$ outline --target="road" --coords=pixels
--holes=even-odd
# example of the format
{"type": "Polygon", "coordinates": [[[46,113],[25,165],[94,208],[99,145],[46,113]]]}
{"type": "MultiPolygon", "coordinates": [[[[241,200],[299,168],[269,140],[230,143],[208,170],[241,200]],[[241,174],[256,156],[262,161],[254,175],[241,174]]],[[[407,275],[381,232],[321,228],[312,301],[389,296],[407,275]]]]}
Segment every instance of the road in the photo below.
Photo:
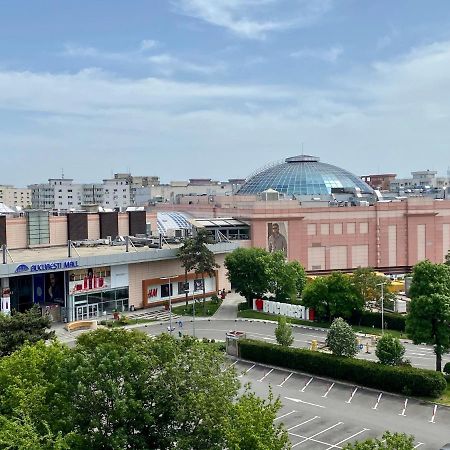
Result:
{"type": "Polygon", "coordinates": [[[275,396],[279,396],[283,405],[275,422],[282,422],[287,430],[294,449],[323,450],[339,449],[351,442],[381,436],[387,430],[406,433],[415,436],[415,447],[424,450],[437,450],[450,440],[450,408],[440,406],[403,397],[309,376],[301,373],[288,371],[243,361],[231,360],[228,367],[233,366],[239,375],[242,385],[250,381],[252,390],[262,397],[267,397],[270,385],[275,396]]]}
{"type": "MultiPolygon", "coordinates": [[[[252,321],[251,319],[223,320],[207,320],[197,319],[195,323],[196,337],[220,340],[224,340],[226,332],[233,330],[244,331],[249,338],[271,342],[275,342],[274,332],[276,327],[275,323],[259,321],[252,321]]],[[[421,345],[417,346],[407,342],[404,344],[406,349],[405,358],[409,359],[414,367],[433,369],[435,368],[435,356],[432,347],[421,345]]],[[[319,344],[324,342],[326,338],[327,330],[310,328],[298,326],[293,326],[294,342],[293,347],[309,348],[312,340],[317,340],[319,344]]],[[[141,330],[154,335],[159,334],[168,330],[168,322],[157,323],[139,327],[141,330]]],[[[193,331],[192,318],[181,318],[183,325],[181,329],[174,321],[175,328],[174,333],[176,336],[180,330],[184,334],[188,334],[192,335],[193,331]]],[[[356,357],[370,360],[377,361],[373,347],[370,348],[370,354],[365,353],[365,347],[356,357]]],[[[448,353],[443,359],[443,365],[450,360],[450,356],[448,353]]]]}

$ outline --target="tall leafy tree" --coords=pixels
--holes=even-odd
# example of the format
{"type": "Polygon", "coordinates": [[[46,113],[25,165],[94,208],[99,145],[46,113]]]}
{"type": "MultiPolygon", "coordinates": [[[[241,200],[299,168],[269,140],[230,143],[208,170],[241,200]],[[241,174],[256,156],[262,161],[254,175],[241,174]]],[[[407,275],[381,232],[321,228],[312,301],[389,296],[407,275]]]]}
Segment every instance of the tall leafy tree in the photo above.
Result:
{"type": "Polygon", "coordinates": [[[442,355],[450,349],[450,266],[443,264],[434,264],[429,261],[422,261],[415,266],[413,270],[413,279],[411,284],[410,293],[411,298],[410,311],[407,318],[407,324],[406,331],[416,344],[424,342],[434,346],[434,350],[436,357],[436,371],[442,371],[442,355]]]}
{"type": "Polygon", "coordinates": [[[385,432],[382,437],[382,439],[369,439],[365,441],[348,444],[344,447],[344,450],[412,450],[415,448],[414,443],[414,437],[401,433],[397,433],[385,432]]]}
{"type": "Polygon", "coordinates": [[[281,403],[279,399],[274,399],[272,392],[270,392],[267,400],[260,399],[253,393],[246,391],[242,397],[238,400],[232,409],[230,416],[226,419],[225,432],[228,450],[242,450],[246,449],[259,450],[286,450],[290,448],[288,433],[280,424],[276,425],[274,423],[277,411],[281,408],[281,403]]]}
{"type": "Polygon", "coordinates": [[[254,298],[262,297],[269,289],[268,268],[268,252],[260,248],[238,248],[225,257],[225,266],[228,272],[227,275],[229,280],[237,292],[246,298],[248,305],[252,308],[252,302],[254,298]]]}
{"type": "Polygon", "coordinates": [[[357,353],[357,340],[356,335],[350,325],[341,318],[336,318],[333,322],[328,332],[326,340],[326,344],[335,356],[354,357],[357,353]]]}
{"type": "Polygon", "coordinates": [[[389,286],[392,282],[387,278],[378,274],[371,268],[367,268],[359,267],[353,272],[352,279],[358,293],[365,303],[375,303],[381,307],[381,289],[380,284],[385,283],[383,291],[385,306],[390,303],[395,299],[395,295],[389,291],[389,286]]]}
{"type": "Polygon", "coordinates": [[[270,420],[279,408],[279,403],[260,401],[249,394],[240,401],[238,381],[234,369],[223,371],[224,357],[210,346],[192,338],[175,339],[166,334],[154,339],[140,332],[123,330],[98,330],[80,336],[75,348],[70,349],[58,343],[26,345],[11,355],[0,359],[0,448],[26,448],[35,449],[58,448],[105,450],[162,448],[205,449],[220,450],[224,448],[288,448],[277,444],[285,439],[285,433],[270,420]],[[252,427],[245,436],[235,436],[235,424],[243,427],[247,418],[255,419],[252,427]],[[274,447],[246,447],[254,438],[274,447]]]}
{"type": "Polygon", "coordinates": [[[302,301],[303,305],[314,309],[317,315],[320,319],[332,321],[336,317],[349,318],[354,311],[362,311],[364,303],[349,275],[335,272],[330,275],[325,277],[318,277],[306,286],[303,292],[302,301]]]}
{"type": "Polygon", "coordinates": [[[50,321],[49,317],[43,316],[37,306],[23,313],[16,312],[12,315],[5,315],[0,312],[0,356],[9,355],[22,346],[25,342],[34,343],[41,340],[47,340],[54,337],[54,331],[50,331],[50,321]]]}
{"type": "Polygon", "coordinates": [[[202,279],[203,301],[203,305],[205,302],[206,293],[205,278],[205,273],[211,277],[215,275],[215,269],[220,266],[215,261],[214,253],[207,247],[207,244],[211,243],[211,238],[206,229],[199,229],[193,239],[193,244],[195,268],[196,273],[201,274],[202,279]]]}
{"type": "Polygon", "coordinates": [[[377,344],[375,353],[379,360],[381,364],[394,366],[402,363],[405,352],[405,348],[402,344],[398,338],[396,338],[389,334],[384,334],[379,340],[377,344]]]}
{"type": "Polygon", "coordinates": [[[278,344],[284,347],[290,347],[294,341],[292,330],[292,326],[287,323],[286,317],[280,316],[278,320],[278,324],[275,330],[275,336],[278,344]]]}
{"type": "MultiPolygon", "coordinates": [[[[196,263],[194,246],[195,242],[192,238],[188,238],[184,240],[183,245],[179,249],[178,253],[178,257],[181,262],[181,264],[185,271],[185,286],[187,286],[188,280],[188,273],[195,269],[196,263]]],[[[188,294],[187,289],[185,293],[186,303],[186,307],[188,304],[188,294]]]]}

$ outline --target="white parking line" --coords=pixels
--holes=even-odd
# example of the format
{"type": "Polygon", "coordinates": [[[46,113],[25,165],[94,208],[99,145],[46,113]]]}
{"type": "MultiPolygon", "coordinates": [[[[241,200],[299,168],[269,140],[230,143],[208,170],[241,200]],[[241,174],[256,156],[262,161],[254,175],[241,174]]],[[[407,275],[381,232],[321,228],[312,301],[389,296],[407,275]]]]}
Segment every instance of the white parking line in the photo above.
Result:
{"type": "Polygon", "coordinates": [[[332,445],[325,450],[329,450],[335,448],[341,448],[340,445],[347,441],[354,438],[359,435],[367,431],[369,431],[369,429],[364,428],[364,429],[344,439],[337,443],[332,445]]]}
{"type": "MultiPolygon", "coordinates": [[[[317,439],[311,438],[309,438],[309,442],[317,443],[322,445],[327,446],[331,445],[330,443],[322,441],[317,439]]],[[[307,436],[300,435],[292,432],[288,432],[288,434],[296,437],[302,439],[307,439],[307,436]]],[[[343,448],[341,447],[336,447],[341,449],[343,448]]]]}
{"type": "Polygon", "coordinates": [[[438,406],[436,404],[433,409],[433,412],[432,417],[430,421],[430,423],[435,423],[435,418],[438,406]]]}
{"type": "Polygon", "coordinates": [[[293,447],[290,448],[293,448],[307,441],[309,441],[314,438],[334,428],[343,424],[343,422],[339,422],[334,425],[329,427],[328,428],[317,433],[309,437],[308,437],[301,441],[291,446],[293,447]]]}
{"type": "Polygon", "coordinates": [[[329,387],[325,394],[321,397],[326,398],[329,393],[334,386],[336,384],[333,382],[329,387]]]}
{"type": "Polygon", "coordinates": [[[290,411],[290,412],[276,418],[273,420],[279,420],[292,414],[296,412],[297,411],[294,410],[290,411]]]}
{"type": "Polygon", "coordinates": [[[356,388],[353,390],[349,399],[346,403],[350,404],[355,395],[358,390],[358,387],[354,387],[356,388]]]}
{"type": "Polygon", "coordinates": [[[242,377],[247,374],[257,365],[255,364],[253,364],[253,365],[240,375],[237,377],[242,377]]]}
{"type": "Polygon", "coordinates": [[[301,392],[305,392],[305,391],[310,384],[313,380],[315,378],[311,377],[310,379],[301,390],[301,392]]]}
{"type": "Polygon", "coordinates": [[[221,371],[224,372],[228,370],[237,364],[238,360],[237,360],[230,365],[221,371]]]}
{"type": "Polygon", "coordinates": [[[277,386],[279,387],[283,387],[283,386],[287,380],[288,381],[293,375],[293,373],[291,373],[286,377],[285,377],[282,383],[277,386]]]}
{"type": "Polygon", "coordinates": [[[377,409],[383,394],[384,393],[380,393],[377,399],[377,401],[375,405],[372,409],[375,410],[377,409]]]}
{"type": "Polygon", "coordinates": [[[259,380],[257,381],[261,382],[269,375],[272,373],[274,369],[271,369],[269,372],[265,373],[263,377],[259,380]]]}
{"type": "Polygon", "coordinates": [[[311,422],[317,419],[317,418],[321,418],[318,416],[316,416],[312,418],[301,423],[287,429],[289,430],[286,431],[290,431],[301,426],[311,422]]]}
{"type": "Polygon", "coordinates": [[[412,447],[415,449],[418,448],[423,445],[426,445],[423,443],[419,442],[416,446],[412,447]]]}
{"type": "Polygon", "coordinates": [[[407,406],[408,402],[408,399],[405,399],[404,407],[402,413],[398,415],[402,416],[405,416],[407,406]]]}
{"type": "Polygon", "coordinates": [[[311,403],[298,399],[287,397],[284,398],[286,399],[297,403],[301,403],[306,405],[313,406],[326,409],[325,408],[327,407],[320,405],[311,403]]]}

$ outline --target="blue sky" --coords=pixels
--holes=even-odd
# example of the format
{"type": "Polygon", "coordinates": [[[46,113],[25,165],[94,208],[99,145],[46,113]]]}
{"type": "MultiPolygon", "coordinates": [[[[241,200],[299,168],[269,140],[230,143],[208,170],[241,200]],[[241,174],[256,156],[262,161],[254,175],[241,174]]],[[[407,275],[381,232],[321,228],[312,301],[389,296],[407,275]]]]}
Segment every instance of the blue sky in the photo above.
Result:
{"type": "Polygon", "coordinates": [[[128,170],[136,174],[160,175],[163,181],[202,177],[221,179],[244,177],[266,163],[301,153],[302,142],[304,151],[359,174],[394,172],[406,177],[412,169],[435,169],[444,174],[450,164],[450,6],[447,0],[391,0],[149,0],[118,1],[0,0],[0,161],[3,169],[0,183],[24,185],[60,175],[62,168],[66,176],[82,181],[94,181],[128,170]]]}

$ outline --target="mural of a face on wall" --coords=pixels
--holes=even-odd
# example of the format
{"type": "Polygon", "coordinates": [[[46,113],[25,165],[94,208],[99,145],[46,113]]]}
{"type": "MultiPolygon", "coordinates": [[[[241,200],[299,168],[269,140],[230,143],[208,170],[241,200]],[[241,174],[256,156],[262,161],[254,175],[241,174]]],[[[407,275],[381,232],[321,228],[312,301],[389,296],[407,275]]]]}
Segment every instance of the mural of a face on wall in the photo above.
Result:
{"type": "Polygon", "coordinates": [[[287,222],[272,222],[267,224],[267,248],[269,252],[282,251],[286,258],[287,256],[288,249],[287,244],[287,240],[288,226],[287,222]]]}

